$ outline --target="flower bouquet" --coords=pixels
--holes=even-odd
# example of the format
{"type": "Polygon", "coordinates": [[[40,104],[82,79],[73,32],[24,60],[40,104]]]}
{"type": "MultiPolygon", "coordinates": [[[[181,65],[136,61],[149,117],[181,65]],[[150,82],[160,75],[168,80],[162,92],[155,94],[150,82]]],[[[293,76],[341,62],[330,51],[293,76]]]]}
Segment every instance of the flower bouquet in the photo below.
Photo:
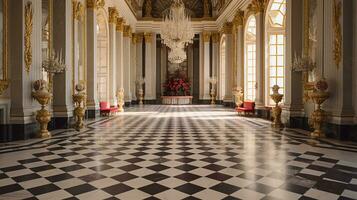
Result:
{"type": "Polygon", "coordinates": [[[181,78],[169,78],[164,85],[165,92],[165,96],[188,96],[190,95],[191,85],[187,79],[181,78]]]}

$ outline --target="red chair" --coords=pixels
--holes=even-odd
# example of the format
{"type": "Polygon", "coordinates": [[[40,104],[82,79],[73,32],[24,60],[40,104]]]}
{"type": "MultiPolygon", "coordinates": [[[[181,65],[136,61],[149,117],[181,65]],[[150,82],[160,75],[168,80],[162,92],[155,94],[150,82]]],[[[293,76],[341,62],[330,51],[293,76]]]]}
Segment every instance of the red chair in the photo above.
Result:
{"type": "Polygon", "coordinates": [[[109,103],[107,102],[100,102],[100,114],[103,116],[110,116],[112,114],[117,112],[118,110],[118,108],[116,107],[111,107],[109,103]]]}
{"type": "Polygon", "coordinates": [[[237,107],[236,110],[238,113],[239,114],[243,112],[245,116],[246,113],[251,113],[253,116],[255,112],[255,102],[250,102],[248,101],[243,103],[243,107],[237,107]]]}

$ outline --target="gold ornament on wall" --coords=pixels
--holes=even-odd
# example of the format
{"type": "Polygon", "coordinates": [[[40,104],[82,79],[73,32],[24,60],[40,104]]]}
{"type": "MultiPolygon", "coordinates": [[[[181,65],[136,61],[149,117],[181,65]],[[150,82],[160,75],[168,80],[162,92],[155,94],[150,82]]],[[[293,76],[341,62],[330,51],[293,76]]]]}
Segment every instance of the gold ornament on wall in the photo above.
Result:
{"type": "Polygon", "coordinates": [[[212,35],[212,42],[215,43],[219,43],[220,38],[220,34],[217,32],[213,32],[212,35]]]}
{"type": "Polygon", "coordinates": [[[233,24],[238,27],[239,26],[244,24],[244,11],[240,10],[238,10],[235,15],[233,20],[233,24]]]}
{"type": "Polygon", "coordinates": [[[147,43],[151,43],[152,41],[152,36],[153,38],[152,33],[144,33],[145,42],[147,43]]]}
{"type": "Polygon", "coordinates": [[[232,34],[232,30],[233,26],[232,22],[226,22],[223,26],[221,32],[223,34],[232,34]]]}
{"type": "Polygon", "coordinates": [[[73,18],[79,21],[82,21],[84,16],[84,7],[82,3],[78,1],[73,0],[75,1],[72,2],[73,8],[73,18]]]}
{"type": "Polygon", "coordinates": [[[32,2],[28,1],[25,7],[25,35],[24,39],[25,47],[25,53],[24,58],[25,64],[25,68],[28,74],[30,71],[30,70],[32,63],[32,43],[31,38],[32,40],[33,26],[33,9],[32,2]]]}
{"type": "Polygon", "coordinates": [[[335,36],[334,37],[334,47],[333,51],[335,64],[337,64],[336,65],[338,69],[341,61],[342,53],[342,37],[340,20],[341,14],[341,1],[337,0],[334,0],[333,11],[333,28],[335,36]]]}
{"type": "Polygon", "coordinates": [[[87,5],[87,8],[95,9],[99,8],[103,8],[105,5],[105,0],[88,0],[86,1],[87,5]]]}
{"type": "Polygon", "coordinates": [[[2,0],[3,12],[3,24],[2,46],[3,50],[2,59],[2,75],[0,82],[0,95],[7,89],[9,85],[8,76],[8,62],[7,57],[8,52],[7,40],[8,29],[7,25],[8,21],[7,10],[7,0],[2,0]]]}

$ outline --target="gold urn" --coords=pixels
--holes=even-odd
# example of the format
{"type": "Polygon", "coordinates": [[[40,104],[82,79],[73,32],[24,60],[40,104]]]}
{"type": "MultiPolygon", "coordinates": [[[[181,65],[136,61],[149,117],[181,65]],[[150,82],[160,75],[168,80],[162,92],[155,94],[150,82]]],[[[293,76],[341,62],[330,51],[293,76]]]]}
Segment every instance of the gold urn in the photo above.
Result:
{"type": "Polygon", "coordinates": [[[274,120],[272,124],[272,127],[275,128],[279,128],[283,127],[283,125],[281,121],[281,116],[282,110],[279,104],[282,100],[283,98],[283,94],[280,94],[279,91],[280,87],[278,85],[274,85],[272,89],[273,93],[270,96],[275,103],[275,107],[272,108],[272,113],[274,120]]]}
{"type": "Polygon", "coordinates": [[[118,111],[120,112],[124,112],[124,103],[125,105],[124,96],[124,89],[122,88],[121,87],[117,93],[118,103],[118,111]]]}
{"type": "Polygon", "coordinates": [[[45,109],[49,102],[52,97],[52,94],[48,92],[47,83],[45,80],[38,80],[34,82],[33,86],[34,90],[32,93],[32,97],[38,101],[41,106],[41,110],[38,110],[36,115],[36,119],[40,125],[39,137],[43,138],[47,138],[52,136],[48,130],[48,123],[49,123],[51,119],[51,115],[49,111],[45,109]]]}
{"type": "Polygon", "coordinates": [[[83,124],[86,108],[85,104],[86,100],[86,96],[85,91],[84,93],[85,88],[84,84],[78,83],[75,88],[77,92],[77,94],[74,94],[73,97],[73,101],[75,106],[74,113],[75,123],[74,128],[78,131],[80,131],[84,126],[84,122],[83,124]]]}
{"type": "Polygon", "coordinates": [[[316,105],[316,110],[312,113],[311,118],[311,126],[312,126],[314,130],[311,134],[311,138],[325,137],[325,134],[322,130],[322,125],[326,118],[326,113],[325,111],[321,109],[321,105],[329,98],[329,93],[325,91],[328,89],[328,85],[324,78],[322,78],[322,79],[316,82],[314,86],[314,90],[310,95],[310,97],[316,105]]]}

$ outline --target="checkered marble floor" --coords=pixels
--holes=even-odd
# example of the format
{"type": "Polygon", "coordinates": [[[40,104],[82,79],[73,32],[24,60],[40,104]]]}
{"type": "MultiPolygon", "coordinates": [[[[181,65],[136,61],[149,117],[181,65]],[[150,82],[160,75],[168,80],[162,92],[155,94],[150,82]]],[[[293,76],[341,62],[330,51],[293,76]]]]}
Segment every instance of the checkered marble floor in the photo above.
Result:
{"type": "Polygon", "coordinates": [[[324,200],[343,199],[357,199],[357,144],[345,144],[327,140],[311,140],[296,130],[287,129],[280,132],[270,128],[269,122],[260,119],[239,117],[233,110],[221,107],[201,106],[168,106],[156,105],[130,108],[126,112],[110,118],[105,118],[89,124],[85,130],[79,133],[71,130],[58,133],[52,139],[40,140],[14,146],[3,145],[0,149],[0,199],[44,199],[48,200],[61,199],[83,199],[87,200],[112,199],[137,200],[142,199],[165,199],[169,200],[188,199],[216,200],[221,199],[231,200],[236,199],[278,199],[282,200],[299,199],[320,199],[324,200]]]}

